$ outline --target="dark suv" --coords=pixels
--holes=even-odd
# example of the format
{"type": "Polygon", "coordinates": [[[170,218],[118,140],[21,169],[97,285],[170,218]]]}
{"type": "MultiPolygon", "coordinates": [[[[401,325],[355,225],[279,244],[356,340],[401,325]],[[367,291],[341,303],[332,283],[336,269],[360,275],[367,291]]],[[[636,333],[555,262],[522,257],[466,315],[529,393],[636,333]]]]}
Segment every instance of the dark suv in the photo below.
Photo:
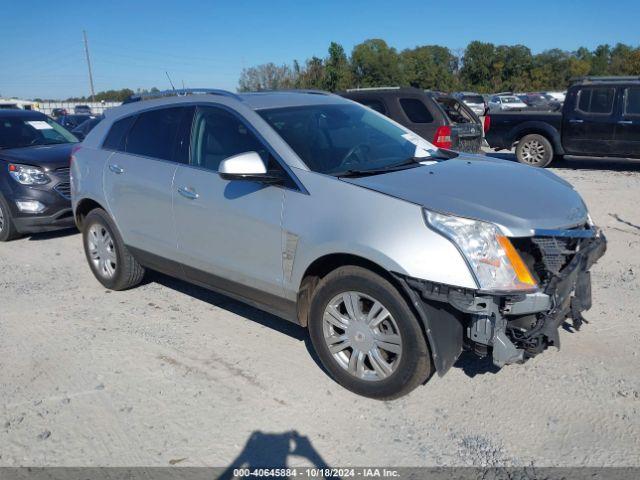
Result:
{"type": "Polygon", "coordinates": [[[0,241],[6,241],[17,237],[21,234],[45,231],[73,226],[74,222],[71,210],[69,174],[69,164],[73,146],[77,141],[76,137],[42,113],[22,110],[8,110],[0,112],[0,241]]]}
{"type": "Polygon", "coordinates": [[[478,118],[466,105],[454,98],[443,94],[425,91],[415,88],[374,88],[354,89],[339,93],[339,95],[362,104],[385,115],[402,125],[408,128],[437,147],[471,153],[476,153],[480,152],[483,136],[482,127],[478,118]]]}

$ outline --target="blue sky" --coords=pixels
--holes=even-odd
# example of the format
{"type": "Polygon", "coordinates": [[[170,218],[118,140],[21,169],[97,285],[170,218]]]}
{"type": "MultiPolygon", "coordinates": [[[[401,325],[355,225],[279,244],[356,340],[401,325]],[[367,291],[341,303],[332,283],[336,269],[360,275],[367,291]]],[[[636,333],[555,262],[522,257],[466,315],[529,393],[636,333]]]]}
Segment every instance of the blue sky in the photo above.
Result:
{"type": "Polygon", "coordinates": [[[592,48],[602,43],[639,45],[640,0],[620,0],[611,9],[602,0],[469,1],[385,0],[323,1],[318,2],[265,0],[261,1],[199,1],[195,0],[157,1],[24,1],[10,0],[3,3],[0,35],[0,96],[59,98],[90,93],[82,41],[82,29],[88,32],[96,89],[169,87],[164,71],[168,71],[176,85],[235,89],[241,68],[265,62],[288,63],[315,55],[325,56],[329,41],[338,41],[349,53],[355,44],[369,38],[382,38],[399,50],[422,44],[442,44],[456,51],[472,40],[489,41],[498,44],[525,44],[535,53],[555,47],[573,51],[580,46],[592,48]]]}

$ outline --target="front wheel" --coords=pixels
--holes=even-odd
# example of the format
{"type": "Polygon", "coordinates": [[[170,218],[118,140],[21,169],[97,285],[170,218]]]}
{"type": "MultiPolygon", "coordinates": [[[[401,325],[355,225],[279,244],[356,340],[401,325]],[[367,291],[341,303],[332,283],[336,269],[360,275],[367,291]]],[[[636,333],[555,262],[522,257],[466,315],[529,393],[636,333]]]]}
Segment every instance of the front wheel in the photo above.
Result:
{"type": "Polygon", "coordinates": [[[548,139],[541,135],[537,134],[530,134],[523,137],[518,143],[516,150],[516,157],[519,162],[528,165],[542,168],[550,164],[554,156],[553,148],[548,139]]]}
{"type": "Polygon", "coordinates": [[[9,207],[3,197],[0,194],[0,242],[4,242],[12,240],[19,237],[19,233],[16,228],[9,207]]]}
{"type": "Polygon", "coordinates": [[[432,371],[431,359],[427,343],[419,322],[407,303],[397,290],[389,281],[370,271],[360,267],[346,266],[331,272],[319,284],[313,295],[310,308],[309,325],[310,336],[315,350],[325,368],[340,385],[358,394],[372,398],[388,400],[403,396],[428,379],[432,371]]]}

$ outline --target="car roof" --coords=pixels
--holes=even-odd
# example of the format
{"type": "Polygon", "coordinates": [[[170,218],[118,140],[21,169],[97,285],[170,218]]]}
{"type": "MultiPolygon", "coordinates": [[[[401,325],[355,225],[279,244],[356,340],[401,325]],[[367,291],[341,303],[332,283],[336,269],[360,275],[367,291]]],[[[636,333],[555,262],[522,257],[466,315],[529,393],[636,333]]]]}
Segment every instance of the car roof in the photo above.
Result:
{"type": "Polygon", "coordinates": [[[41,112],[31,110],[13,109],[0,109],[0,118],[46,118],[46,116],[41,112]]]}
{"type": "Polygon", "coordinates": [[[328,104],[349,104],[348,100],[328,92],[305,90],[283,90],[279,91],[272,91],[250,92],[237,94],[223,91],[195,93],[186,95],[176,94],[167,94],[160,96],[151,96],[147,98],[139,98],[117,107],[107,109],[104,113],[105,117],[109,118],[125,116],[149,108],[177,105],[188,103],[214,103],[218,100],[224,98],[228,100],[235,101],[248,108],[254,110],[328,104]]]}

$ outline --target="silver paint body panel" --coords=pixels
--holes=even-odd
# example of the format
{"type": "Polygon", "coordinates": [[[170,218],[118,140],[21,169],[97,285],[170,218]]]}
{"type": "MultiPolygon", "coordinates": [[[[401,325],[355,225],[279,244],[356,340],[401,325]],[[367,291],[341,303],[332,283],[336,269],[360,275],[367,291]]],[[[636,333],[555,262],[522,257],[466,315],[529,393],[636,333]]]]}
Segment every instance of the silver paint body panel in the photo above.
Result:
{"type": "Polygon", "coordinates": [[[498,224],[508,235],[531,235],[534,229],[562,229],[586,221],[586,207],[570,185],[549,172],[498,160],[469,156],[392,173],[345,180],[312,172],[283,140],[255,111],[259,109],[322,103],[353,103],[338,96],[294,93],[241,94],[241,100],[219,95],[203,95],[158,99],[129,104],[106,112],[106,117],[86,138],[72,165],[73,209],[84,199],[91,199],[103,206],[113,218],[127,244],[164,258],[289,301],[295,301],[306,269],[315,261],[330,254],[349,254],[369,260],[387,271],[425,280],[472,289],[478,288],[464,258],[454,244],[425,225],[423,207],[498,224]],[[101,149],[102,142],[113,122],[134,112],[179,104],[219,106],[235,111],[269,145],[298,188],[223,180],[215,171],[101,149]],[[187,188],[196,195],[185,197],[177,188],[187,188]],[[110,164],[123,168],[120,174],[112,172],[110,164]]]}

